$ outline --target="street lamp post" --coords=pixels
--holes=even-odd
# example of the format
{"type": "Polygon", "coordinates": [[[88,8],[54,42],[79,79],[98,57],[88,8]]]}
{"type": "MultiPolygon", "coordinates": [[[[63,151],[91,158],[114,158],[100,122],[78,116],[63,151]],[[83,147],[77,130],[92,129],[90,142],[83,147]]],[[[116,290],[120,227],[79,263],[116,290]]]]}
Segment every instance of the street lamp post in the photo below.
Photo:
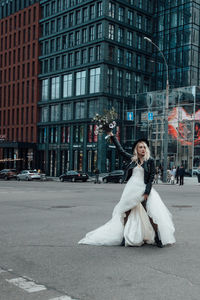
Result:
{"type": "Polygon", "coordinates": [[[150,38],[146,37],[144,37],[144,39],[151,43],[154,47],[156,47],[159,52],[162,56],[165,64],[167,74],[166,81],[166,96],[165,101],[164,120],[164,132],[163,151],[164,161],[163,168],[163,182],[167,182],[167,176],[168,158],[168,117],[169,99],[169,74],[168,65],[165,57],[163,53],[160,49],[150,38]]]}

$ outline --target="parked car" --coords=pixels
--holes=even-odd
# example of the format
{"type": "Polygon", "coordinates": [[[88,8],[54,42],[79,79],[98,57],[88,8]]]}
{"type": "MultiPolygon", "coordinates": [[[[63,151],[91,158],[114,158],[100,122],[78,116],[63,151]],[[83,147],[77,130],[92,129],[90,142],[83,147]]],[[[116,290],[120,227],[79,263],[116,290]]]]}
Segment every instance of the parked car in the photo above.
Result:
{"type": "Polygon", "coordinates": [[[44,180],[44,176],[46,178],[45,174],[41,174],[36,171],[37,170],[23,170],[17,175],[17,179],[18,181],[23,180],[29,181],[34,180],[44,180]]]}
{"type": "Polygon", "coordinates": [[[107,183],[108,182],[122,183],[122,179],[124,174],[124,171],[122,170],[116,170],[114,171],[113,171],[109,173],[105,176],[102,178],[103,182],[107,183]]]}
{"type": "Polygon", "coordinates": [[[60,179],[61,182],[65,181],[69,181],[73,182],[78,181],[86,182],[89,178],[88,174],[83,172],[79,172],[71,170],[72,171],[68,171],[64,174],[60,175],[59,179],[60,179]]]}
{"type": "Polygon", "coordinates": [[[4,169],[0,171],[0,178],[5,179],[3,180],[16,179],[17,177],[17,170],[15,169],[4,169]]]}

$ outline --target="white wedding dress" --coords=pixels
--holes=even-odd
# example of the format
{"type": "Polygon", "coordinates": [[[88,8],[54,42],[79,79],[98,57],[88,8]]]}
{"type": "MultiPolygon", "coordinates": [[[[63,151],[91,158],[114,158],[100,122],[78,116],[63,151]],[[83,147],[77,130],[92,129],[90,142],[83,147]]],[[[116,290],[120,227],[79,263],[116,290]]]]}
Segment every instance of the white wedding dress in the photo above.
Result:
{"type": "Polygon", "coordinates": [[[159,195],[154,188],[152,188],[148,198],[146,206],[147,212],[146,212],[141,203],[144,199],[143,196],[146,186],[144,182],[144,170],[142,166],[138,166],[133,169],[132,175],[125,187],[120,200],[114,209],[111,220],[102,226],[86,234],[84,238],[79,241],[79,244],[100,245],[105,245],[109,246],[114,245],[120,245],[124,237],[125,239],[125,246],[141,246],[144,242],[150,244],[154,244],[155,233],[148,217],[149,215],[158,226],[158,233],[163,245],[175,243],[174,231],[175,232],[171,214],[162,201],[159,195]],[[131,211],[125,226],[124,223],[125,212],[129,211],[130,209],[131,211]]]}

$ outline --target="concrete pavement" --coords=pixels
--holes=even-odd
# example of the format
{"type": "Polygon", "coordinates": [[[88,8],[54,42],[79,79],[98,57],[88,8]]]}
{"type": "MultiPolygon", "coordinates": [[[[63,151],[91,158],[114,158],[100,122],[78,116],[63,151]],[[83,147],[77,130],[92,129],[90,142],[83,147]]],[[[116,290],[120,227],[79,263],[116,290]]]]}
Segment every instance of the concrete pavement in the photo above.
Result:
{"type": "Polygon", "coordinates": [[[186,178],[184,186],[158,184],[154,186],[172,213],[175,224],[177,244],[161,249],[154,246],[130,247],[99,247],[76,244],[88,231],[96,228],[109,220],[114,206],[119,200],[124,184],[104,184],[96,185],[92,183],[28,182],[0,181],[0,300],[50,300],[54,299],[107,300],[169,300],[200,300],[200,278],[199,274],[200,264],[199,248],[200,244],[199,234],[200,228],[199,216],[200,208],[199,185],[191,178],[186,178]],[[30,292],[13,283],[24,282],[23,288],[31,285],[38,291],[30,292]],[[45,289],[37,290],[42,285],[45,289]]]}

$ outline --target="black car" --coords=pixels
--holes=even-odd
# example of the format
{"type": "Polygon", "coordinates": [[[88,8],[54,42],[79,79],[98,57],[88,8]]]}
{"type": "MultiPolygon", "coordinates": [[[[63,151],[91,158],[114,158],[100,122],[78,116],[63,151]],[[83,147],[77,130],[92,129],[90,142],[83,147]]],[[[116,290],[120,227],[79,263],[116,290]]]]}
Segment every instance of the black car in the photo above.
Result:
{"type": "Polygon", "coordinates": [[[122,170],[116,170],[114,171],[109,173],[105,176],[102,178],[103,182],[107,183],[108,182],[122,183],[122,179],[124,174],[124,171],[122,170]]]}
{"type": "Polygon", "coordinates": [[[67,171],[66,173],[61,175],[59,178],[61,182],[65,181],[69,181],[73,182],[78,181],[86,182],[89,178],[88,174],[83,172],[71,171],[67,171]]]}
{"type": "Polygon", "coordinates": [[[4,169],[0,171],[0,178],[4,179],[5,180],[13,179],[17,179],[17,170],[15,169],[4,169]]]}

